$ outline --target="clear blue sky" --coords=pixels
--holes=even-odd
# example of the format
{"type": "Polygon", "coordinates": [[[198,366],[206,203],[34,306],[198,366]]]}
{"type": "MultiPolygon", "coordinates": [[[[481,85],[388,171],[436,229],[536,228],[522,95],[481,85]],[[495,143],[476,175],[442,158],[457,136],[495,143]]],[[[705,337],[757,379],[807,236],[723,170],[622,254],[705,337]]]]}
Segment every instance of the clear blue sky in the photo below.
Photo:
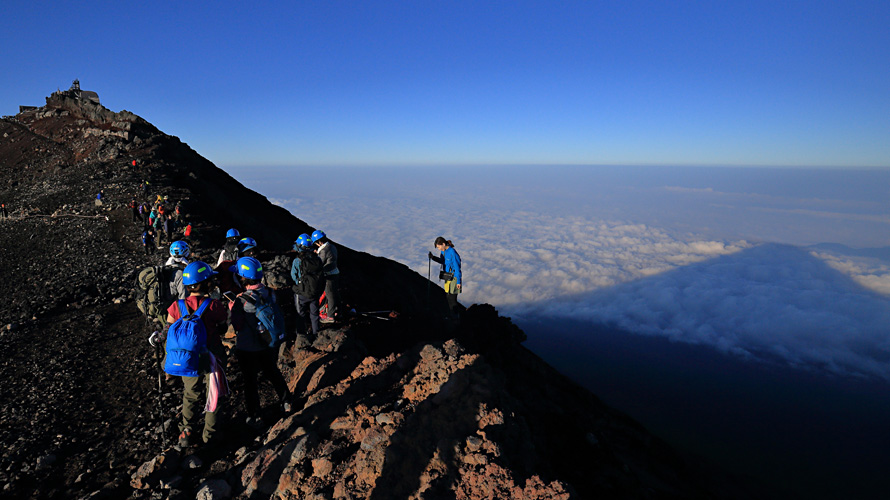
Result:
{"type": "Polygon", "coordinates": [[[707,164],[890,166],[890,1],[636,1],[568,1],[204,2],[64,2],[6,0],[0,18],[0,114],[15,114],[18,104],[42,104],[45,96],[79,78],[84,89],[97,91],[107,108],[131,110],[182,140],[219,165],[428,164],[482,163],[707,164]]]}

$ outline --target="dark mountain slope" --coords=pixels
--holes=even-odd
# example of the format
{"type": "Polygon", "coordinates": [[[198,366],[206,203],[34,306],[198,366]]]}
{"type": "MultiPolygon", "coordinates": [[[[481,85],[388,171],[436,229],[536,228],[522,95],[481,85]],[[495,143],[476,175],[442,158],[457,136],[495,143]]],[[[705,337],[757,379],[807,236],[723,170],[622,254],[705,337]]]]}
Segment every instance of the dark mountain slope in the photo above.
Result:
{"type": "MultiPolygon", "coordinates": [[[[264,393],[264,416],[271,427],[258,434],[244,425],[239,365],[230,358],[229,373],[235,392],[223,411],[225,440],[218,448],[193,450],[164,449],[163,438],[173,441],[181,388],[176,381],[157,392],[154,352],[145,340],[149,331],[132,302],[131,284],[138,270],[165,257],[165,253],[145,256],[126,204],[133,196],[143,201],[161,194],[180,202],[196,230],[191,239],[196,257],[211,261],[230,226],[258,239],[269,271],[286,274],[287,252],[296,236],[312,228],[228,176],[174,137],[167,136],[131,112],[116,113],[61,93],[48,97],[46,106],[0,121],[0,199],[10,207],[12,218],[0,221],[3,290],[0,294],[0,402],[0,483],[7,498],[192,498],[198,490],[214,490],[218,498],[571,498],[756,498],[724,475],[685,460],[635,422],[603,405],[597,398],[567,380],[519,344],[524,334],[489,306],[472,306],[457,329],[441,321],[446,306],[441,290],[435,286],[428,305],[426,280],[398,263],[339,247],[345,301],[359,310],[394,310],[401,314],[383,319],[356,316],[325,330],[310,348],[285,350],[280,362],[292,390],[307,402],[302,410],[283,416],[264,393]],[[93,201],[100,188],[107,200],[99,207],[93,201]],[[151,194],[142,194],[141,180],[150,182],[151,194]]],[[[285,277],[274,277],[281,303],[290,301],[285,277]]]]}

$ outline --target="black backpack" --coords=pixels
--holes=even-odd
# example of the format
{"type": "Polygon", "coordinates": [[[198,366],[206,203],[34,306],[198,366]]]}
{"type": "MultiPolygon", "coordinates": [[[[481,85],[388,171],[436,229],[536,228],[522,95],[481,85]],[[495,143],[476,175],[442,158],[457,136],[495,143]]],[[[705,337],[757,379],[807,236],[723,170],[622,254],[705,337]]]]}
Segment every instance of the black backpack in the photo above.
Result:
{"type": "Polygon", "coordinates": [[[300,261],[300,278],[293,288],[294,292],[300,296],[313,299],[317,299],[324,292],[325,286],[325,277],[323,269],[323,264],[319,256],[312,251],[303,252],[299,255],[300,261]]]}

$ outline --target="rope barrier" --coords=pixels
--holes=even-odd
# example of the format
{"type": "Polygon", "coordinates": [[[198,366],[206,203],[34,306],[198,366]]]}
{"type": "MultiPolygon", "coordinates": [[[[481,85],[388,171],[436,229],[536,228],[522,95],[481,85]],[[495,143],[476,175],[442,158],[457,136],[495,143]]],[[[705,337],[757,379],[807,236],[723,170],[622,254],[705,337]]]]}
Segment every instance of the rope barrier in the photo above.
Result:
{"type": "Polygon", "coordinates": [[[0,218],[0,220],[21,220],[29,218],[60,218],[67,217],[76,218],[99,219],[103,219],[109,222],[108,216],[100,215],[90,216],[86,215],[70,214],[53,214],[51,215],[25,215],[11,216],[3,218],[0,218]]]}

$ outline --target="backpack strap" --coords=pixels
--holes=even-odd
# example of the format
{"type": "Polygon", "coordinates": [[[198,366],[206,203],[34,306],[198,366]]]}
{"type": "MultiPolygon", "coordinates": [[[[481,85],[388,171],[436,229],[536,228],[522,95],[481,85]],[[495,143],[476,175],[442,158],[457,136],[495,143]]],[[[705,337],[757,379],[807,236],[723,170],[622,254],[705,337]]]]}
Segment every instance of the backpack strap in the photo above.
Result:
{"type": "Polygon", "coordinates": [[[180,313],[180,318],[183,318],[189,315],[190,313],[187,306],[185,299],[181,299],[177,301],[179,307],[180,313]]]}
{"type": "Polygon", "coordinates": [[[209,306],[211,301],[213,300],[208,297],[203,301],[195,312],[194,314],[198,317],[200,318],[201,316],[208,307],[209,306]]]}

